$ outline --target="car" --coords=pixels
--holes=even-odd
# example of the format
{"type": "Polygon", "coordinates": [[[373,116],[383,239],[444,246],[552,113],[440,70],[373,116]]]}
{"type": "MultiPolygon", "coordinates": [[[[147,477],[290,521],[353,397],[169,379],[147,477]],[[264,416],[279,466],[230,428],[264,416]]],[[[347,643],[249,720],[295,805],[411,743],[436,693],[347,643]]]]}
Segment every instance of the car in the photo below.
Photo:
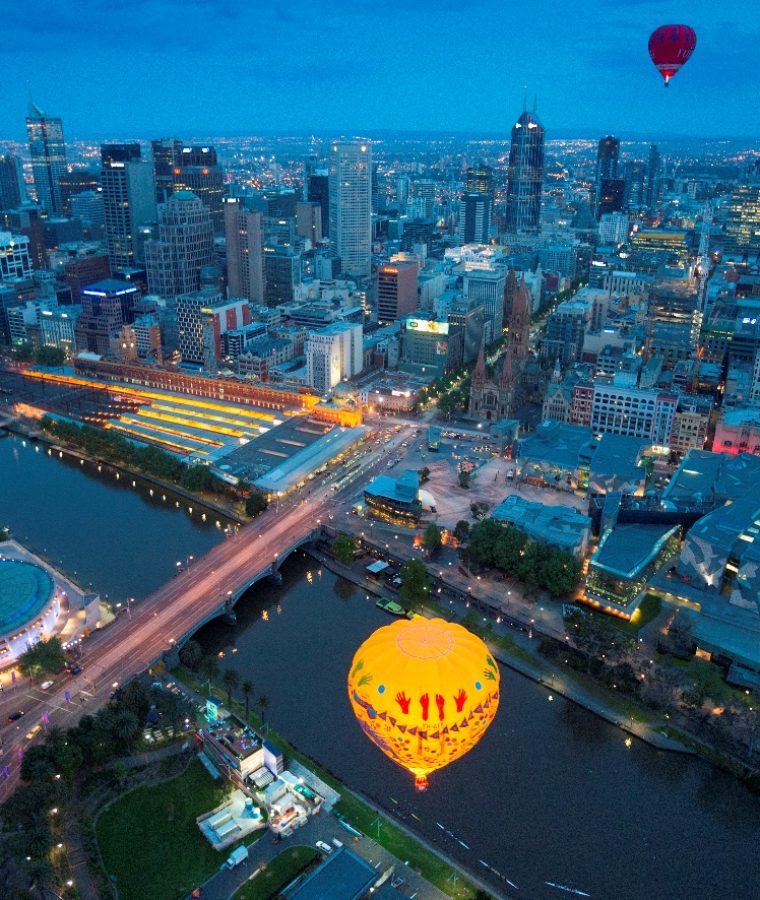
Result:
{"type": "Polygon", "coordinates": [[[10,723],[14,722],[18,720],[25,714],[23,710],[19,710],[12,713],[8,716],[8,722],[10,723]]]}
{"type": "Polygon", "coordinates": [[[81,674],[82,670],[81,666],[77,664],[72,664],[69,669],[70,675],[75,676],[81,674]]]}
{"type": "Polygon", "coordinates": [[[26,740],[31,741],[41,730],[42,726],[38,723],[39,724],[34,725],[32,729],[28,732],[25,734],[26,740]]]}
{"type": "Polygon", "coordinates": [[[319,840],[316,842],[316,846],[319,850],[328,855],[332,853],[332,847],[323,841],[319,840]]]}
{"type": "Polygon", "coordinates": [[[54,682],[51,680],[46,680],[40,685],[41,689],[46,690],[47,690],[53,686],[54,682]]]}
{"type": "Polygon", "coordinates": [[[337,838],[332,838],[332,844],[338,849],[342,848],[344,845],[342,841],[341,841],[337,838]]]}

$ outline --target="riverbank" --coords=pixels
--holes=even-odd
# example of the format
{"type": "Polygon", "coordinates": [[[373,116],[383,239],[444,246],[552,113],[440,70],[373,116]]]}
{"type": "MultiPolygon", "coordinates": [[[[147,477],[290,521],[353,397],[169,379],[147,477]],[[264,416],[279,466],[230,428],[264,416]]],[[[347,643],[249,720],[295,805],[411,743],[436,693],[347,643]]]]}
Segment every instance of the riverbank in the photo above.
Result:
{"type": "Polygon", "coordinates": [[[152,475],[124,464],[101,460],[84,453],[78,447],[61,442],[40,429],[35,429],[16,419],[6,419],[0,423],[0,428],[31,441],[37,441],[72,458],[80,460],[118,472],[184,498],[219,516],[228,519],[238,525],[248,524],[251,520],[241,514],[230,504],[220,504],[203,495],[196,494],[172,482],[167,482],[152,475]]]}

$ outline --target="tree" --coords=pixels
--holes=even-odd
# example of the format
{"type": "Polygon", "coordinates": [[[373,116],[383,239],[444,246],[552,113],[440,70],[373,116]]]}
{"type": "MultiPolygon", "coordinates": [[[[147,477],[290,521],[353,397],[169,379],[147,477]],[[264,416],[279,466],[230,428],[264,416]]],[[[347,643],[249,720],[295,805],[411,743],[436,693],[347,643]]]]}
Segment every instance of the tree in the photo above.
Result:
{"type": "Polygon", "coordinates": [[[468,471],[460,470],[458,476],[458,481],[460,486],[464,489],[469,489],[471,485],[471,475],[468,471]]]}
{"type": "Polygon", "coordinates": [[[207,466],[203,465],[189,465],[184,470],[180,478],[180,485],[186,489],[193,492],[197,492],[211,489],[214,480],[212,474],[207,466]]]}
{"type": "Polygon", "coordinates": [[[265,496],[259,491],[254,489],[250,496],[246,499],[245,508],[246,515],[252,518],[254,518],[262,512],[266,510],[268,506],[268,502],[265,496]]]}
{"type": "Polygon", "coordinates": [[[442,543],[441,529],[434,523],[429,523],[424,531],[422,540],[423,546],[432,557],[440,550],[442,543]]]}
{"type": "Polygon", "coordinates": [[[262,726],[265,726],[265,714],[270,705],[269,698],[265,695],[261,694],[257,701],[257,705],[261,718],[262,726]]]}
{"type": "Polygon", "coordinates": [[[357,547],[357,543],[355,539],[349,535],[341,532],[333,541],[331,547],[333,554],[337,560],[345,565],[350,565],[354,560],[357,547]]]}
{"type": "Polygon", "coordinates": [[[413,558],[403,564],[400,571],[401,581],[400,596],[403,601],[414,608],[422,604],[428,596],[430,583],[426,567],[421,560],[413,558]]]}
{"type": "Polygon", "coordinates": [[[468,547],[468,551],[471,558],[481,565],[493,565],[495,561],[497,550],[502,534],[502,526],[492,519],[487,519],[477,524],[471,529],[468,547]]]}
{"type": "Polygon", "coordinates": [[[231,705],[232,691],[240,684],[240,676],[237,670],[233,668],[228,668],[223,672],[222,679],[223,683],[227,689],[228,693],[228,705],[231,705]]]}
{"type": "Polygon", "coordinates": [[[581,576],[581,566],[579,561],[570,553],[554,549],[544,561],[540,573],[542,586],[554,597],[564,597],[572,593],[578,584],[581,576]]]}
{"type": "Polygon", "coordinates": [[[199,669],[204,678],[207,680],[208,690],[211,691],[211,682],[219,674],[219,664],[217,658],[211,654],[203,657],[199,664],[199,669]]]}
{"type": "Polygon", "coordinates": [[[197,670],[203,657],[202,649],[200,645],[196,640],[189,639],[179,652],[179,657],[182,664],[193,671],[197,670]]]}
{"type": "Polygon", "coordinates": [[[65,362],[65,351],[61,349],[51,346],[42,346],[35,352],[35,362],[39,365],[52,368],[57,368],[63,366],[65,362]]]}
{"type": "Polygon", "coordinates": [[[42,673],[48,673],[55,674],[63,669],[65,662],[64,652],[59,638],[55,637],[46,640],[42,640],[21,654],[19,658],[19,668],[22,674],[34,677],[42,673]]]}
{"type": "Polygon", "coordinates": [[[420,482],[422,484],[426,483],[429,479],[430,473],[430,469],[426,466],[419,470],[420,482]]]}
{"type": "Polygon", "coordinates": [[[128,709],[122,708],[114,716],[111,725],[111,732],[113,739],[121,743],[128,751],[139,730],[139,722],[136,715],[128,709]]]}
{"type": "Polygon", "coordinates": [[[241,689],[245,698],[245,714],[247,719],[249,715],[249,709],[250,697],[253,693],[255,688],[254,684],[251,680],[247,679],[242,682],[241,689]]]}
{"type": "Polygon", "coordinates": [[[14,345],[11,352],[14,359],[19,362],[24,362],[31,363],[34,359],[34,350],[31,343],[25,341],[19,344],[14,345]]]}
{"type": "Polygon", "coordinates": [[[470,526],[468,521],[464,520],[459,520],[456,525],[453,532],[454,536],[459,543],[465,542],[468,538],[470,531],[470,526]]]}

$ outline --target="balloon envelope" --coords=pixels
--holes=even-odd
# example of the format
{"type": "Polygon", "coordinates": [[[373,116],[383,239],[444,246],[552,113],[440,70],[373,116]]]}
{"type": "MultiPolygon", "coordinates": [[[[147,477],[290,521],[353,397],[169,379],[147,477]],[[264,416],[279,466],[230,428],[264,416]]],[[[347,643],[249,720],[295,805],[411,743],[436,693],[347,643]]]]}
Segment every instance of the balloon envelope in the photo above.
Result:
{"type": "Polygon", "coordinates": [[[495,716],[499,701],[499,670],[484,642],[460,625],[442,620],[417,617],[411,620],[400,620],[375,631],[356,651],[348,678],[348,692],[353,711],[365,734],[391,759],[412,773],[418,790],[426,790],[428,774],[461,757],[477,744],[495,716]]]}
{"type": "Polygon", "coordinates": [[[696,34],[690,26],[684,25],[663,25],[656,29],[649,38],[648,48],[651,59],[660,72],[667,87],[670,80],[688,60],[696,46],[696,34]]]}

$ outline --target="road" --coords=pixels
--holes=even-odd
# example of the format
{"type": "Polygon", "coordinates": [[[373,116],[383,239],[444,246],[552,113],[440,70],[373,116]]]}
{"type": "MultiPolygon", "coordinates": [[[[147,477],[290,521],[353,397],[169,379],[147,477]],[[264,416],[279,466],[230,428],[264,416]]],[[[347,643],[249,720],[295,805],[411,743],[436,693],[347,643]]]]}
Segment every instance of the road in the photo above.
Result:
{"type": "Polygon", "coordinates": [[[374,445],[361,458],[363,463],[338,490],[333,490],[341,474],[315,479],[299,494],[279,502],[180,572],[140,602],[130,606],[113,624],[95,633],[83,644],[82,673],[75,677],[59,676],[47,692],[25,681],[0,694],[0,715],[1,765],[8,768],[8,774],[0,783],[0,803],[9,797],[17,785],[23,750],[31,744],[24,736],[42,720],[43,711],[48,713],[48,726],[73,727],[84,713],[91,713],[107,701],[113,689],[143,671],[185,635],[220,608],[228,597],[238,594],[240,587],[277,561],[298,539],[327,519],[336,519],[358,488],[379,471],[387,454],[394,452],[406,435],[404,431],[394,435],[388,444],[374,445]],[[20,709],[26,714],[16,723],[7,723],[8,715],[20,709]]]}

